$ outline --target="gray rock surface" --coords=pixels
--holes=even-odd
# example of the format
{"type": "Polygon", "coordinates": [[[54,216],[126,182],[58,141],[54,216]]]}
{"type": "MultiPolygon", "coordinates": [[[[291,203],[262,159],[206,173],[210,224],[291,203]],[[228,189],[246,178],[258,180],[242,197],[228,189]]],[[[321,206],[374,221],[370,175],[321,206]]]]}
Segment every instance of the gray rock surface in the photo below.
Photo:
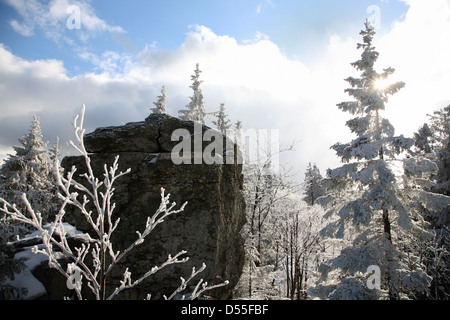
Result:
{"type": "MultiPolygon", "coordinates": [[[[124,293],[120,298],[125,299],[142,299],[150,292],[155,299],[161,298],[162,294],[169,295],[180,283],[180,277],[188,278],[193,267],[200,268],[203,262],[207,267],[200,277],[212,284],[228,280],[231,284],[208,293],[218,300],[231,298],[233,289],[239,280],[244,262],[244,247],[240,232],[245,220],[245,204],[242,192],[242,166],[237,164],[186,164],[176,165],[171,161],[170,152],[178,142],[171,140],[172,131],[183,128],[193,133],[194,123],[165,115],[150,115],[145,121],[127,124],[123,126],[100,128],[85,136],[85,147],[91,153],[91,163],[97,177],[102,178],[104,164],[111,165],[115,157],[119,155],[119,170],[124,171],[131,167],[131,172],[116,181],[114,199],[116,206],[115,215],[120,216],[121,221],[114,235],[113,242],[116,250],[122,250],[136,239],[136,231],[143,231],[148,216],[153,214],[160,204],[160,190],[163,186],[171,195],[170,199],[180,205],[188,201],[185,211],[169,217],[152,232],[143,244],[133,250],[112,275],[109,282],[111,291],[118,284],[125,266],[129,267],[133,279],[165,261],[169,254],[173,255],[182,250],[186,250],[190,259],[187,263],[170,266],[154,275],[137,288],[124,293]]],[[[67,210],[66,219],[79,230],[87,232],[89,228],[78,210],[67,210]]],[[[74,165],[78,168],[77,173],[83,173],[85,169],[84,159],[80,157],[66,157],[62,164],[67,171],[74,165]]],[[[209,128],[204,126],[201,130],[205,131],[209,128]]]]}

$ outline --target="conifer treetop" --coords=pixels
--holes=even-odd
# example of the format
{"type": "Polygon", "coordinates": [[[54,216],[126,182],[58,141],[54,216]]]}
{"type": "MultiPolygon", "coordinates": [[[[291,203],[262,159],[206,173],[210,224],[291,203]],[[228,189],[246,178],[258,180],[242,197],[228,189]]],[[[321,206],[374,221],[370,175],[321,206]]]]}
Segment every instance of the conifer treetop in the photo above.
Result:
{"type": "Polygon", "coordinates": [[[15,147],[13,148],[21,154],[25,153],[29,153],[30,151],[34,151],[38,153],[44,152],[46,149],[48,143],[43,140],[42,130],[41,132],[39,117],[35,115],[33,119],[29,133],[18,139],[18,141],[22,144],[23,148],[21,147],[15,147]]]}
{"type": "Polygon", "coordinates": [[[229,119],[227,119],[228,115],[225,112],[225,105],[226,104],[222,103],[220,105],[219,111],[216,113],[217,119],[215,122],[213,119],[212,123],[217,126],[217,129],[223,134],[225,134],[227,130],[229,130],[231,128],[231,124],[229,119]]]}
{"type": "Polygon", "coordinates": [[[374,28],[367,20],[365,23],[365,29],[360,32],[363,37],[363,43],[358,43],[357,48],[359,49],[363,48],[363,52],[360,59],[350,64],[356,69],[361,72],[360,78],[349,77],[345,80],[352,86],[344,91],[357,101],[342,102],[338,105],[339,109],[354,115],[368,113],[373,110],[378,111],[385,109],[385,105],[388,101],[388,96],[393,95],[405,86],[405,82],[398,82],[386,85],[382,88],[378,87],[377,83],[382,80],[386,80],[391,75],[395,72],[395,69],[390,67],[385,69],[380,74],[375,70],[374,66],[379,57],[379,53],[372,44],[373,37],[375,34],[374,28]]]}
{"type": "Polygon", "coordinates": [[[388,120],[382,117],[381,112],[385,110],[385,106],[388,101],[389,96],[394,94],[406,85],[404,82],[397,82],[380,87],[376,84],[381,80],[386,80],[390,75],[394,73],[395,69],[391,68],[384,69],[382,73],[378,73],[375,69],[375,64],[379,56],[372,43],[373,37],[375,33],[374,29],[367,20],[364,29],[360,33],[363,37],[363,43],[358,43],[357,48],[359,49],[363,48],[361,59],[350,64],[357,70],[361,72],[360,78],[349,77],[345,80],[352,86],[344,91],[355,100],[337,104],[338,108],[345,112],[348,112],[356,117],[348,121],[346,125],[351,131],[357,135],[358,138],[347,144],[338,143],[331,147],[336,151],[338,156],[345,162],[350,162],[351,159],[360,160],[367,160],[374,159],[378,157],[382,158],[386,155],[393,156],[410,147],[412,143],[412,139],[407,139],[402,136],[394,137],[395,132],[394,128],[388,120]]]}
{"type": "Polygon", "coordinates": [[[191,76],[192,84],[190,87],[193,91],[193,96],[190,97],[191,100],[187,106],[186,104],[186,109],[178,111],[182,120],[186,120],[195,121],[205,124],[205,118],[206,114],[204,106],[203,95],[200,85],[204,82],[201,80],[199,80],[201,71],[199,68],[199,63],[196,64],[195,74],[191,76]]]}
{"type": "Polygon", "coordinates": [[[153,114],[166,114],[166,106],[165,108],[166,102],[166,89],[165,85],[162,85],[161,91],[161,95],[157,97],[157,101],[153,102],[153,103],[156,107],[157,108],[152,108],[151,110],[153,114]]]}

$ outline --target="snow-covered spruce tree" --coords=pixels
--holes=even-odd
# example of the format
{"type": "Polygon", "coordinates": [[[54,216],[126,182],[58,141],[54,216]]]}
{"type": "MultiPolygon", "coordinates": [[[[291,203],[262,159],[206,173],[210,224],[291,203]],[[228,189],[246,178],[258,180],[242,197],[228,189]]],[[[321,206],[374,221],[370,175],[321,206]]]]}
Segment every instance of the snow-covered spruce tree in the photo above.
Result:
{"type": "Polygon", "coordinates": [[[307,204],[311,206],[315,204],[316,200],[324,195],[324,190],[321,184],[323,178],[318,167],[317,168],[316,164],[312,165],[309,163],[305,173],[304,186],[305,191],[304,194],[305,195],[303,199],[307,204]]]}
{"type": "Polygon", "coordinates": [[[227,119],[228,115],[225,112],[225,104],[221,102],[219,111],[216,114],[217,120],[215,121],[213,120],[212,122],[223,135],[225,135],[227,130],[231,129],[231,125],[230,120],[227,119]]]}
{"type": "MultiPolygon", "coordinates": [[[[449,219],[450,201],[448,194],[449,177],[448,172],[448,166],[450,162],[449,141],[450,128],[449,117],[450,106],[434,113],[430,118],[430,125],[425,123],[414,136],[414,151],[410,151],[408,158],[404,160],[404,188],[400,194],[410,203],[409,208],[423,218],[424,224],[428,227],[427,231],[433,236],[426,240],[414,238],[408,242],[408,251],[414,251],[424,262],[427,269],[427,274],[433,277],[428,298],[434,299],[450,299],[450,284],[448,280],[450,276],[450,223],[449,219]]],[[[406,233],[403,239],[411,239],[410,234],[406,233]]]]}
{"type": "MultiPolygon", "coordinates": [[[[426,155],[430,155],[432,152],[432,148],[431,144],[432,144],[433,133],[427,123],[426,123],[421,127],[420,127],[417,133],[414,133],[414,146],[416,150],[414,152],[410,151],[413,155],[420,154],[426,155]]],[[[432,157],[428,156],[428,159],[432,157]]]]}
{"type": "MultiPolygon", "coordinates": [[[[47,149],[48,142],[44,142],[38,116],[34,116],[29,133],[19,139],[20,147],[13,147],[16,154],[9,156],[0,169],[0,196],[18,204],[22,193],[26,193],[27,197],[34,208],[42,213],[45,221],[53,215],[56,209],[55,206],[58,202],[56,195],[55,179],[52,170],[52,164],[47,149]]],[[[21,209],[26,209],[22,204],[21,209]]]]}
{"type": "Polygon", "coordinates": [[[400,190],[399,195],[404,203],[408,204],[409,215],[415,215],[415,220],[425,229],[428,236],[423,236],[425,232],[418,233],[416,229],[405,231],[399,229],[399,239],[398,244],[401,251],[407,253],[408,257],[414,257],[408,261],[420,260],[423,264],[427,275],[431,277],[431,283],[430,290],[424,295],[419,296],[419,298],[438,299],[450,299],[450,284],[449,280],[450,274],[450,224],[449,219],[450,197],[430,191],[430,186],[434,185],[432,177],[435,177],[438,170],[436,163],[422,156],[411,156],[404,160],[403,167],[404,167],[403,188],[400,190]]]}
{"type": "Polygon", "coordinates": [[[361,59],[350,64],[362,73],[359,78],[350,77],[346,79],[352,87],[344,91],[356,100],[338,104],[339,109],[356,116],[346,124],[357,138],[347,144],[338,143],[331,146],[346,165],[327,172],[326,183],[330,194],[327,200],[331,203],[333,192],[347,191],[346,195],[326,213],[336,219],[320,232],[324,236],[341,239],[344,247],[338,256],[330,260],[321,267],[323,283],[310,292],[316,296],[329,299],[368,299],[387,298],[394,299],[407,297],[427,291],[430,280],[421,261],[400,250],[398,230],[407,230],[419,237],[425,232],[417,216],[412,217],[398,195],[397,179],[393,171],[396,156],[412,146],[414,140],[394,135],[394,127],[381,115],[390,96],[398,91],[404,86],[403,82],[394,83],[381,88],[376,84],[380,79],[384,80],[395,71],[391,68],[385,69],[380,75],[374,67],[379,55],[372,44],[375,29],[366,21],[364,30],[360,33],[363,37],[363,43],[358,44],[358,49],[363,48],[361,59]],[[380,285],[368,286],[366,280],[374,268],[380,271],[380,285]]]}
{"type": "Polygon", "coordinates": [[[422,213],[427,221],[431,222],[433,228],[441,228],[449,224],[448,217],[447,218],[449,208],[445,206],[449,191],[450,181],[450,105],[429,115],[430,123],[425,123],[414,135],[414,150],[409,150],[408,158],[404,160],[404,180],[405,192],[409,198],[414,199],[422,209],[422,213]]]}
{"type": "Polygon", "coordinates": [[[410,154],[413,156],[421,156],[436,163],[438,170],[435,176],[431,177],[434,183],[431,187],[432,191],[438,193],[448,196],[450,195],[450,105],[446,107],[436,111],[432,115],[428,115],[429,119],[429,123],[425,123],[414,135],[415,144],[414,142],[415,150],[410,154]]]}
{"type": "Polygon", "coordinates": [[[164,84],[161,89],[161,95],[157,97],[157,101],[153,102],[153,103],[156,107],[157,108],[152,108],[151,110],[153,114],[165,114],[166,112],[166,106],[165,108],[166,102],[166,88],[164,84]]]}
{"type": "MultiPolygon", "coordinates": [[[[128,174],[130,170],[117,173],[119,155],[115,160],[111,167],[104,165],[104,177],[103,182],[94,176],[90,158],[84,146],[84,135],[85,131],[83,127],[85,106],[83,105],[80,116],[76,116],[73,124],[78,145],[70,141],[70,145],[84,157],[88,172],[79,176],[84,179],[86,183],[81,183],[74,179],[77,167],[72,167],[65,177],[62,177],[58,158],[55,159],[54,168],[57,183],[60,189],[58,196],[62,200],[62,204],[52,223],[44,224],[43,214],[33,208],[25,192],[21,197],[27,211],[23,211],[17,206],[0,197],[0,210],[12,219],[31,226],[39,231],[42,242],[42,247],[35,246],[32,252],[44,254],[48,257],[49,266],[56,269],[70,281],[78,299],[82,299],[82,285],[84,281],[97,300],[112,299],[124,290],[132,288],[163,268],[173,264],[183,263],[187,261],[188,257],[180,258],[187,253],[182,250],[173,256],[169,255],[166,261],[161,264],[150,269],[138,279],[132,280],[131,274],[126,267],[119,287],[108,293],[106,284],[111,272],[124,257],[137,246],[141,245],[154,228],[161,223],[169,216],[183,211],[186,203],[178,209],[174,209],[177,204],[168,202],[170,195],[165,195],[165,190],[161,188],[161,202],[159,207],[153,215],[148,217],[147,222],[143,231],[136,231],[137,237],[126,249],[121,252],[114,249],[111,237],[120,222],[120,218],[114,219],[113,214],[116,205],[111,201],[114,194],[114,182],[122,176],[128,174]],[[80,247],[71,248],[67,239],[68,224],[63,221],[66,205],[72,205],[79,209],[91,228],[91,233],[80,236],[85,240],[80,247]],[[65,269],[61,262],[62,257],[71,261],[65,269]]],[[[209,287],[200,279],[190,297],[196,297],[204,291],[225,285],[229,282],[209,287]]],[[[193,269],[187,281],[181,278],[181,284],[169,298],[185,289],[189,281],[205,268],[204,264],[199,270],[193,269]]]]}
{"type": "MultiPolygon", "coordinates": [[[[0,197],[7,199],[13,202],[18,201],[20,194],[25,192],[32,200],[35,206],[47,213],[50,206],[50,195],[53,184],[49,181],[50,163],[46,150],[47,143],[43,141],[43,138],[38,118],[35,116],[32,122],[31,129],[28,134],[20,139],[21,147],[14,147],[16,154],[9,157],[0,169],[0,197]]],[[[5,277],[14,279],[16,273],[20,272],[24,266],[23,261],[15,260],[13,251],[6,243],[13,240],[15,236],[25,234],[30,231],[27,225],[21,224],[13,220],[2,212],[0,212],[0,299],[19,299],[24,291],[20,288],[16,288],[3,284],[5,277]]]]}
{"type": "MultiPolygon", "coordinates": [[[[21,195],[25,193],[30,203],[41,213],[45,224],[56,214],[60,202],[57,196],[57,189],[55,177],[52,172],[51,158],[46,149],[47,145],[44,141],[38,117],[34,116],[29,133],[20,138],[21,147],[14,147],[16,154],[9,157],[0,169],[0,197],[17,204],[22,211],[26,210],[25,206],[20,200],[21,195]]],[[[14,251],[7,243],[13,241],[15,237],[28,234],[31,230],[29,225],[17,221],[0,211],[0,299],[20,299],[25,292],[23,288],[17,288],[3,284],[6,277],[13,280],[16,273],[20,272],[25,266],[22,260],[15,260],[14,251]]]]}
{"type": "Polygon", "coordinates": [[[438,164],[437,185],[433,188],[435,192],[450,196],[450,105],[440,110],[436,111],[430,117],[432,131],[433,130],[437,145],[439,145],[437,154],[438,164]]]}
{"type": "Polygon", "coordinates": [[[205,125],[205,118],[206,114],[203,99],[203,94],[200,86],[203,81],[199,80],[201,71],[199,68],[198,62],[196,65],[195,74],[191,76],[192,84],[190,87],[193,91],[193,96],[190,97],[191,100],[187,106],[186,104],[186,109],[178,111],[182,120],[187,120],[199,122],[205,125]]]}

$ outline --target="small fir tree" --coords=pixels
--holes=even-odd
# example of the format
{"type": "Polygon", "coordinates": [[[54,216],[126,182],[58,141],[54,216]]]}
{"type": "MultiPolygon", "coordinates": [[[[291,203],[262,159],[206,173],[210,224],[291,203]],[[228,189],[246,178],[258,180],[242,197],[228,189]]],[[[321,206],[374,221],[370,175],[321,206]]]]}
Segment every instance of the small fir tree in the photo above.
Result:
{"type": "Polygon", "coordinates": [[[221,102],[219,111],[216,114],[217,119],[216,121],[212,121],[213,123],[222,134],[225,135],[227,130],[231,129],[231,124],[229,119],[228,121],[228,116],[225,112],[225,104],[221,102]]]}
{"type": "Polygon", "coordinates": [[[47,219],[52,204],[52,199],[49,195],[54,193],[54,180],[52,180],[52,165],[46,148],[48,143],[44,141],[38,117],[34,116],[29,133],[20,139],[21,147],[13,147],[16,153],[15,155],[9,155],[9,157],[0,169],[1,183],[1,196],[12,201],[19,203],[20,194],[26,193],[30,202],[37,210],[43,214],[44,219],[47,219]]]}
{"type": "Polygon", "coordinates": [[[191,100],[187,106],[186,104],[186,109],[178,111],[182,120],[186,120],[199,122],[205,125],[205,118],[206,114],[204,106],[203,95],[202,91],[200,86],[203,81],[199,80],[201,72],[199,68],[198,62],[196,65],[195,74],[191,76],[192,84],[190,87],[193,91],[193,96],[190,97],[191,100]]]}
{"type": "Polygon", "coordinates": [[[305,195],[303,199],[307,204],[311,206],[315,204],[316,200],[321,197],[325,195],[321,182],[323,178],[316,164],[312,165],[309,162],[305,175],[304,186],[305,190],[304,195],[305,195]]]}
{"type": "Polygon", "coordinates": [[[165,108],[166,102],[166,89],[165,85],[163,85],[161,91],[161,95],[157,97],[157,101],[152,103],[156,106],[156,108],[152,108],[151,110],[153,114],[166,114],[166,106],[165,108]]]}
{"type": "MultiPolygon", "coordinates": [[[[45,223],[55,210],[55,204],[59,202],[56,198],[56,189],[53,183],[53,179],[50,159],[46,150],[47,142],[44,142],[38,117],[34,116],[29,133],[19,139],[20,147],[13,147],[16,153],[15,155],[10,155],[0,169],[0,197],[16,203],[18,208],[24,209],[25,207],[19,200],[22,193],[27,195],[31,202],[42,215],[45,223]]],[[[30,231],[30,227],[28,225],[15,221],[0,211],[0,300],[5,299],[20,299],[26,293],[25,289],[12,287],[3,283],[6,278],[14,279],[15,273],[19,273],[25,266],[22,259],[18,260],[14,258],[14,249],[6,243],[13,241],[16,236],[24,235],[30,231]]]]}

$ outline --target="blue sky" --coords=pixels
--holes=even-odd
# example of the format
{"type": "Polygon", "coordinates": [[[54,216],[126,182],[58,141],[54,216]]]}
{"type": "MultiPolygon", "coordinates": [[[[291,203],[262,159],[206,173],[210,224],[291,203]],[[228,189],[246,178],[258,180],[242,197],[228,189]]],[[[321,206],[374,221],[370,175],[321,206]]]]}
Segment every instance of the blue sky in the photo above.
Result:
{"type": "Polygon", "coordinates": [[[450,81],[450,0],[322,0],[166,0],[162,1],[134,0],[127,1],[111,0],[0,0],[0,158],[4,157],[27,131],[34,113],[40,117],[45,137],[52,145],[58,135],[62,141],[72,139],[70,123],[82,103],[86,103],[88,132],[99,126],[116,125],[145,118],[163,83],[167,86],[169,114],[175,115],[188,102],[190,79],[196,63],[200,62],[207,112],[215,112],[223,101],[232,121],[242,120],[247,128],[274,128],[279,130],[282,144],[297,140],[297,149],[289,160],[302,171],[310,161],[316,162],[323,171],[339,162],[328,148],[338,141],[344,142],[352,138],[345,126],[347,116],[337,109],[336,104],[349,98],[343,93],[348,84],[342,80],[356,72],[350,65],[360,54],[356,47],[364,20],[370,18],[376,25],[375,45],[380,52],[380,68],[395,67],[397,71],[395,80],[406,81],[407,87],[392,98],[386,114],[400,134],[411,136],[426,119],[426,114],[446,106],[450,99],[448,88],[450,81]],[[80,28],[68,28],[68,19],[73,22],[74,8],[79,10],[80,28]]]}
{"type": "MultiPolygon", "coordinates": [[[[124,1],[96,0],[87,2],[93,13],[110,25],[122,28],[123,32],[104,33],[81,40],[79,34],[83,33],[83,24],[80,30],[63,28],[70,13],[45,26],[34,26],[32,36],[25,36],[15,31],[11,24],[11,20],[28,23],[16,6],[10,4],[16,1],[0,1],[0,14],[1,28],[0,41],[6,45],[16,54],[27,59],[61,59],[68,70],[73,74],[91,71],[93,67],[77,56],[76,47],[84,47],[92,53],[100,54],[106,51],[113,51],[135,53],[149,45],[153,45],[160,49],[169,50],[176,50],[184,40],[191,25],[205,25],[219,35],[227,35],[234,38],[239,42],[251,39],[258,33],[264,34],[280,47],[283,53],[290,57],[294,57],[308,61],[314,58],[318,50],[324,50],[329,37],[333,34],[344,36],[352,36],[358,33],[363,20],[371,15],[366,10],[375,3],[383,12],[383,25],[379,32],[385,32],[394,21],[401,20],[407,12],[407,5],[403,2],[397,1],[385,2],[377,0],[363,0],[341,1],[330,0],[318,1],[283,0],[279,1],[255,0],[215,0],[211,1],[201,0],[172,0],[156,1],[140,0],[124,1]],[[56,41],[45,34],[52,28],[54,23],[60,24],[60,33],[76,42],[70,45],[61,40],[56,41]]],[[[66,4],[77,4],[76,0],[66,4]]]]}

